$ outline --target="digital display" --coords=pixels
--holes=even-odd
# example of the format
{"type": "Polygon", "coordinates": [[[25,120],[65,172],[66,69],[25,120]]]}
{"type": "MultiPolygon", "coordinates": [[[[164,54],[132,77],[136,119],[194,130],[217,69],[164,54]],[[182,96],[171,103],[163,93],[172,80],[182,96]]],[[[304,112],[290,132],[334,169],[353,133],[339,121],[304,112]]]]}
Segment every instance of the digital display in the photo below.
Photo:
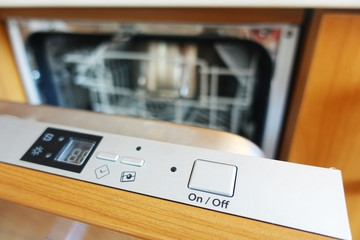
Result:
{"type": "Polygon", "coordinates": [[[88,155],[94,146],[95,146],[96,142],[82,139],[70,138],[68,142],[60,152],[55,158],[56,161],[62,162],[75,165],[82,165],[86,159],[88,155]]]}
{"type": "Polygon", "coordinates": [[[90,134],[53,128],[47,128],[37,139],[22,157],[21,160],[47,166],[61,169],[78,173],[84,168],[102,139],[102,136],[98,136],[90,134]]]}

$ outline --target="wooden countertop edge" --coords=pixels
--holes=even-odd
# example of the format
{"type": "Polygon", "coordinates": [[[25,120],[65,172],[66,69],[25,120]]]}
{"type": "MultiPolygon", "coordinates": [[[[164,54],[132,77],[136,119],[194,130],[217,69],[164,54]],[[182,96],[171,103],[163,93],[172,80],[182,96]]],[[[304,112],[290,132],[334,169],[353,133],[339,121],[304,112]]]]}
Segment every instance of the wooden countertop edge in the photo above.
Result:
{"type": "Polygon", "coordinates": [[[229,215],[159,199],[79,181],[63,177],[14,166],[0,162],[0,193],[1,199],[61,216],[137,237],[148,239],[221,239],[227,238],[232,239],[329,239],[322,236],[244,218],[229,215]]]}
{"type": "Polygon", "coordinates": [[[174,1],[154,0],[150,2],[143,0],[128,1],[120,0],[109,0],[101,1],[89,0],[85,1],[83,0],[73,1],[67,0],[50,2],[52,1],[38,0],[27,1],[21,0],[14,0],[10,1],[0,0],[0,6],[9,7],[65,7],[63,6],[70,7],[141,7],[145,6],[150,7],[216,7],[220,8],[225,7],[239,7],[268,8],[288,8],[293,7],[314,8],[325,7],[329,8],[360,7],[359,3],[353,0],[347,0],[339,1],[341,0],[325,1],[315,0],[311,1],[307,0],[303,1],[269,0],[257,0],[253,1],[237,0],[211,1],[205,1],[201,0],[193,1],[188,0],[180,1],[174,1]]]}
{"type": "Polygon", "coordinates": [[[230,7],[219,8],[203,7],[196,8],[192,7],[153,7],[149,6],[139,7],[53,7],[41,7],[20,7],[16,8],[12,7],[0,7],[0,20],[14,17],[25,18],[47,18],[52,19],[56,18],[65,19],[83,19],[125,21],[172,22],[188,22],[192,23],[196,22],[207,23],[240,23],[244,24],[253,23],[283,23],[300,24],[303,20],[304,12],[304,8],[290,8],[286,9],[280,8],[252,8],[230,7]]]}

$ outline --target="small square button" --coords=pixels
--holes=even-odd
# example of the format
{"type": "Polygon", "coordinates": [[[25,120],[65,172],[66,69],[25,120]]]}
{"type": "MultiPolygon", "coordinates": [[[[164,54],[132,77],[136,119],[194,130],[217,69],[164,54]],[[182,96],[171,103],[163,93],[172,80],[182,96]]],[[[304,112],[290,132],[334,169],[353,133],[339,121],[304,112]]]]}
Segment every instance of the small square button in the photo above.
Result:
{"type": "Polygon", "coordinates": [[[236,178],[237,171],[237,167],[233,165],[203,160],[195,160],[188,187],[193,190],[197,190],[229,197],[233,196],[236,178]]]}

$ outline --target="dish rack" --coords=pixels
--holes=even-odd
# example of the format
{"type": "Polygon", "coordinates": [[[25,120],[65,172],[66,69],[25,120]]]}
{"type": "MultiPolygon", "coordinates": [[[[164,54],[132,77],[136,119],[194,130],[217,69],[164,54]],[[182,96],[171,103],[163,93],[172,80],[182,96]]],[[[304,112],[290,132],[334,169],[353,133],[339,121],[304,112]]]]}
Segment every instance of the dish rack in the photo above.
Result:
{"type": "Polygon", "coordinates": [[[253,54],[249,60],[248,68],[235,67],[230,56],[228,52],[221,51],[225,61],[225,66],[211,66],[206,60],[198,58],[189,58],[180,54],[175,56],[169,56],[155,55],[148,52],[113,50],[105,43],[92,51],[73,52],[65,55],[64,62],[75,65],[75,84],[88,89],[92,110],[100,112],[162,120],[238,133],[240,127],[244,125],[244,119],[249,113],[253,97],[258,59],[257,55],[253,54]],[[168,81],[171,86],[163,89],[149,89],[147,75],[142,73],[142,68],[154,63],[163,66],[171,66],[171,72],[168,81]],[[232,77],[236,82],[233,96],[219,96],[219,84],[221,84],[221,77],[232,77]],[[184,73],[187,68],[195,71],[194,78],[175,73],[184,73]],[[190,90],[195,94],[189,95],[190,90]],[[137,69],[134,74],[134,66],[137,69]]]}

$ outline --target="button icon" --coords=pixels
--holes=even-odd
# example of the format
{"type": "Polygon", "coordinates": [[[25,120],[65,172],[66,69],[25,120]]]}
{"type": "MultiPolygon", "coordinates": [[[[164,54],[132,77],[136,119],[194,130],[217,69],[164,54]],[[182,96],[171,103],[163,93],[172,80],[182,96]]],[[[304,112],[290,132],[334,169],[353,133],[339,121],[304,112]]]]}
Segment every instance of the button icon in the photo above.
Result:
{"type": "Polygon", "coordinates": [[[30,154],[35,157],[36,156],[40,155],[43,151],[45,149],[41,146],[37,146],[32,149],[30,154]]]}
{"type": "Polygon", "coordinates": [[[46,133],[42,139],[43,141],[47,142],[51,141],[54,136],[54,134],[48,133],[46,133]]]}
{"type": "Polygon", "coordinates": [[[124,171],[126,172],[122,172],[120,181],[123,182],[134,182],[136,177],[136,172],[132,171],[124,171]]]}
{"type": "Polygon", "coordinates": [[[99,179],[102,178],[107,175],[111,173],[110,172],[107,165],[104,165],[96,169],[95,170],[96,177],[99,179]]]}

